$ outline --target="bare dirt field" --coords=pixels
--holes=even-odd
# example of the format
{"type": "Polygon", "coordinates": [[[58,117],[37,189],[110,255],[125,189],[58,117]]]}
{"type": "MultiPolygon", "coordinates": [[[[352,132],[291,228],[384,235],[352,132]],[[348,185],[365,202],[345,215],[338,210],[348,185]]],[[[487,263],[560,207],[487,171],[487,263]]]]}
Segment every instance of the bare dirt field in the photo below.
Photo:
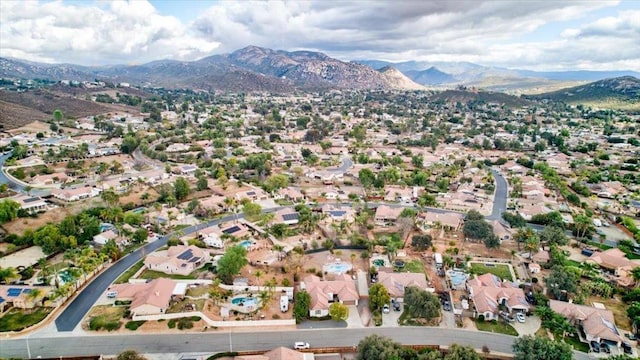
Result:
{"type": "Polygon", "coordinates": [[[104,203],[99,198],[95,198],[84,201],[69,204],[63,207],[59,207],[41,214],[39,214],[37,218],[19,218],[11,222],[4,224],[3,226],[7,231],[9,233],[13,233],[21,236],[26,229],[30,229],[34,230],[49,223],[60,223],[67,215],[76,214],[82,211],[93,207],[104,206],[104,203]]]}
{"type": "Polygon", "coordinates": [[[0,258],[0,268],[16,268],[20,266],[27,267],[37,263],[37,260],[46,256],[42,250],[41,246],[32,246],[25,249],[16,252],[4,257],[0,258]]]}
{"type": "Polygon", "coordinates": [[[136,206],[140,206],[145,204],[154,202],[159,196],[157,192],[154,188],[146,186],[139,187],[136,185],[132,185],[129,193],[124,195],[119,198],[119,203],[123,205],[125,204],[132,203],[136,205],[136,206]],[[146,193],[149,195],[149,199],[142,201],[141,196],[146,193]]]}

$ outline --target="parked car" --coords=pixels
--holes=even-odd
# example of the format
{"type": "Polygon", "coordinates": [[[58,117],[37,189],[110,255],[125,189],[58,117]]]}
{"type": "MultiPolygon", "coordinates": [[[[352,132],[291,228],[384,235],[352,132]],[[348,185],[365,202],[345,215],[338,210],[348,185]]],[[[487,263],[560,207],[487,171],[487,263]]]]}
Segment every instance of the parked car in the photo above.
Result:
{"type": "Polygon", "coordinates": [[[593,352],[598,353],[600,352],[600,345],[599,343],[595,341],[591,341],[590,344],[591,348],[593,352]]]}
{"type": "Polygon", "coordinates": [[[600,344],[600,348],[602,352],[609,354],[611,352],[608,344],[604,342],[600,344]]]}
{"type": "Polygon", "coordinates": [[[627,342],[622,342],[622,348],[625,354],[632,354],[633,352],[631,344],[627,342]]]}
{"type": "Polygon", "coordinates": [[[637,340],[637,336],[633,333],[626,333],[625,336],[626,337],[630,340],[637,340]]]}
{"type": "Polygon", "coordinates": [[[386,314],[388,314],[390,312],[390,308],[388,304],[385,304],[383,307],[382,312],[386,314]]]}
{"type": "Polygon", "coordinates": [[[517,314],[516,312],[516,317],[517,321],[521,323],[525,323],[526,319],[525,320],[525,315],[524,313],[518,312],[517,314]]]}
{"type": "Polygon", "coordinates": [[[401,311],[401,307],[399,302],[395,301],[392,302],[392,304],[395,312],[396,311],[401,311]]]}
{"type": "Polygon", "coordinates": [[[446,311],[451,311],[451,306],[449,301],[444,301],[443,308],[446,311]]]}
{"type": "Polygon", "coordinates": [[[309,343],[303,342],[295,342],[293,348],[297,350],[298,349],[309,349],[309,343]]]}

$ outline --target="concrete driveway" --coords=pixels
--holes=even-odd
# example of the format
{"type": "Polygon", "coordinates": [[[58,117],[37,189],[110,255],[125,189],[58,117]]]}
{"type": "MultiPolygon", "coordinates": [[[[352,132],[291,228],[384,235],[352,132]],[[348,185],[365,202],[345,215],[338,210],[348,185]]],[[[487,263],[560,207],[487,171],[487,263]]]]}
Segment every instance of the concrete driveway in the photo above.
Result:
{"type": "Polygon", "coordinates": [[[526,320],[524,324],[517,321],[511,324],[516,330],[520,336],[525,335],[534,335],[536,331],[540,328],[541,324],[540,318],[536,316],[526,316],[526,320]]]}
{"type": "MultiPolygon", "coordinates": [[[[401,315],[403,311],[397,311],[393,310],[393,308],[390,304],[390,312],[387,314],[382,313],[382,317],[383,321],[382,326],[387,327],[399,327],[398,320],[401,315]]],[[[404,310],[404,304],[401,305],[401,310],[404,310]]]]}
{"type": "Polygon", "coordinates": [[[349,328],[363,328],[364,326],[358,310],[357,306],[353,305],[349,305],[348,307],[349,311],[349,315],[347,320],[346,320],[348,329],[349,328]]]}

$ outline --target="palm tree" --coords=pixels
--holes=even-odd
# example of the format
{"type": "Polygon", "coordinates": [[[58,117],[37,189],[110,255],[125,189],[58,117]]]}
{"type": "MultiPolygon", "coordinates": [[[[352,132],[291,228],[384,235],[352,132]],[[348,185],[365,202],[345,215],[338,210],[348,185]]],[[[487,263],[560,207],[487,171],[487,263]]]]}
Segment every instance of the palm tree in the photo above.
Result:
{"type": "Polygon", "coordinates": [[[3,282],[9,283],[11,280],[15,279],[19,279],[19,276],[14,268],[10,267],[6,268],[0,268],[0,283],[3,282]]]}
{"type": "Polygon", "coordinates": [[[43,293],[42,294],[42,290],[38,289],[31,289],[27,296],[30,301],[35,305],[36,301],[37,303],[38,298],[41,298],[43,293]]]}
{"type": "Polygon", "coordinates": [[[263,275],[263,272],[261,270],[257,270],[254,274],[254,275],[256,278],[258,284],[258,288],[260,288],[260,279],[263,275]]]}
{"type": "Polygon", "coordinates": [[[529,259],[531,260],[532,259],[532,255],[535,251],[537,253],[539,249],[540,245],[540,241],[537,235],[534,233],[532,237],[527,238],[527,239],[524,246],[525,250],[529,250],[529,259]]]}

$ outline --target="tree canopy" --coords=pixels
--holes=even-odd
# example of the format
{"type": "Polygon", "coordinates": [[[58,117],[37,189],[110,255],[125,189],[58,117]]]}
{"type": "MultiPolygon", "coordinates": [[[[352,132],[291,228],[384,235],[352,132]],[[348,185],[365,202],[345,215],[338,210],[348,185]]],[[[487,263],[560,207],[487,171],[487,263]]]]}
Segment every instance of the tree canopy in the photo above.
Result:
{"type": "Polygon", "coordinates": [[[369,291],[369,295],[370,309],[375,312],[376,311],[381,311],[384,305],[389,303],[391,299],[390,295],[389,295],[388,291],[382,284],[376,283],[370,287],[369,291]]]}
{"type": "Polygon", "coordinates": [[[513,345],[514,360],[571,360],[573,357],[573,353],[571,348],[568,344],[551,340],[547,338],[538,337],[536,336],[526,335],[516,339],[513,345]]]}
{"type": "Polygon", "coordinates": [[[309,317],[309,312],[311,301],[311,297],[309,293],[305,290],[296,293],[295,298],[295,303],[293,311],[293,315],[297,323],[301,323],[301,322],[309,317]]]}
{"type": "Polygon", "coordinates": [[[329,307],[329,313],[331,317],[332,320],[337,321],[346,321],[349,316],[349,310],[347,306],[343,304],[338,302],[333,302],[329,307]]]}
{"type": "Polygon", "coordinates": [[[412,318],[421,318],[426,320],[430,320],[440,316],[440,312],[441,306],[438,297],[428,292],[417,287],[406,287],[404,297],[405,309],[412,318]]]}
{"type": "Polygon", "coordinates": [[[229,284],[233,281],[233,276],[239,274],[240,270],[248,263],[246,256],[247,251],[243,246],[237,245],[227,250],[225,254],[219,260],[217,268],[218,274],[220,278],[224,283],[229,284]]]}

